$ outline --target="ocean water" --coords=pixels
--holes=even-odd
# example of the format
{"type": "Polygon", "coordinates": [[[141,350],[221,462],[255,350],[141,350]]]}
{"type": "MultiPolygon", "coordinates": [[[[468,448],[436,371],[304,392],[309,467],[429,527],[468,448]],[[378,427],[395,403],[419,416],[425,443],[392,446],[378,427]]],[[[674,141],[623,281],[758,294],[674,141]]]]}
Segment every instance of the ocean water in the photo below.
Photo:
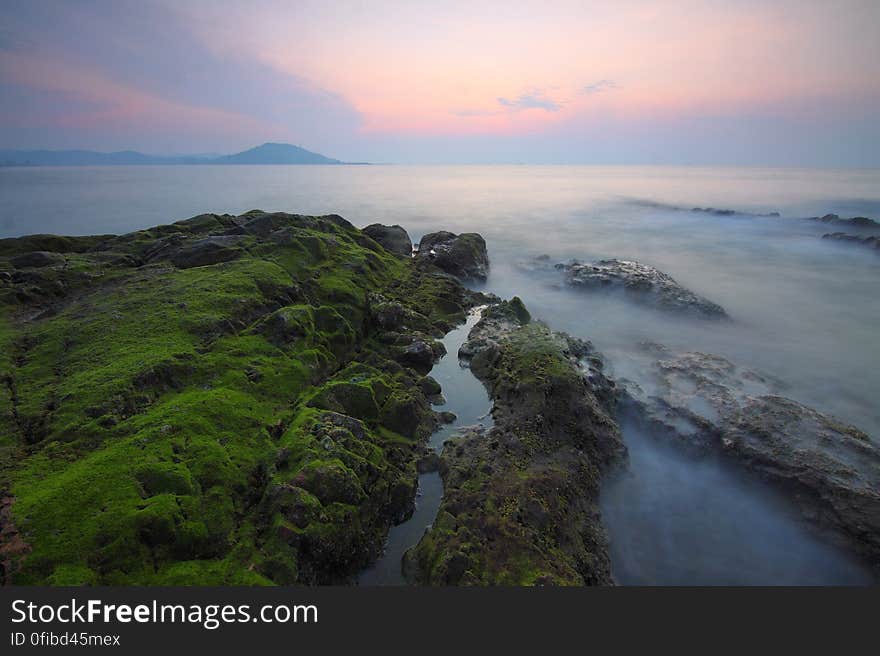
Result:
{"type": "MultiPolygon", "coordinates": [[[[534,315],[555,327],[590,340],[606,355],[611,375],[637,377],[636,344],[648,340],[676,348],[714,353],[782,380],[787,395],[880,437],[880,350],[878,346],[880,257],[871,249],[821,240],[821,234],[841,229],[804,219],[829,212],[880,219],[880,171],[680,167],[470,166],[254,166],[96,167],[92,168],[0,168],[0,237],[42,232],[69,234],[120,233],[208,212],[241,212],[255,208],[314,214],[339,213],[359,227],[374,222],[403,224],[416,242],[423,233],[439,229],[480,232],[487,239],[492,269],[485,288],[502,296],[520,295],[534,315]],[[723,306],[733,318],[730,322],[707,322],[656,312],[619,296],[578,294],[520,266],[541,253],[555,261],[617,257],[652,264],[696,292],[723,306]],[[689,211],[693,206],[732,209],[742,213],[725,217],[689,211]]],[[[651,438],[628,429],[624,435],[634,452],[629,474],[609,480],[603,495],[616,575],[622,583],[687,582],[711,583],[856,582],[869,576],[857,562],[798,523],[781,498],[767,503],[762,482],[713,462],[691,463],[673,450],[653,446],[651,438]],[[664,549],[643,549],[653,540],[664,549]],[[822,577],[803,574],[819,567],[822,577]]]]}

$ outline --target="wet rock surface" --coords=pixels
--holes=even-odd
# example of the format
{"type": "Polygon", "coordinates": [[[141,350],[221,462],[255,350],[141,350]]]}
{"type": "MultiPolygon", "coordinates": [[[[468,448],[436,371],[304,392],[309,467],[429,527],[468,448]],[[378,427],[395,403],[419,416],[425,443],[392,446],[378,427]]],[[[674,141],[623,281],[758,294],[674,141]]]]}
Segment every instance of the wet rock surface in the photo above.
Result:
{"type": "Polygon", "coordinates": [[[833,225],[848,227],[868,229],[880,229],[880,223],[870,218],[861,216],[856,217],[844,218],[836,214],[827,214],[820,217],[810,217],[810,220],[833,225]]]}
{"type": "Polygon", "coordinates": [[[692,352],[674,352],[654,344],[645,346],[656,358],[653,367],[653,384],[650,388],[623,381],[627,403],[639,417],[671,436],[681,445],[697,449],[718,449],[746,467],[785,489],[800,506],[806,518],[825,528],[833,529],[859,551],[876,562],[880,557],[880,451],[870,437],[855,427],[781,395],[784,387],[781,382],[753,370],[742,368],[719,356],[692,352]]]}
{"type": "Polygon", "coordinates": [[[485,241],[482,236],[476,233],[464,233],[457,235],[451,232],[441,231],[424,235],[418,247],[417,257],[429,261],[442,270],[462,280],[472,280],[483,281],[487,279],[489,268],[489,260],[485,241]]]}
{"type": "Polygon", "coordinates": [[[363,232],[385,248],[388,251],[402,257],[409,258],[412,254],[412,242],[406,230],[399,225],[386,226],[378,223],[369,225],[363,228],[363,232]]]}
{"type": "Polygon", "coordinates": [[[747,212],[730,209],[707,207],[694,207],[689,211],[696,213],[702,213],[717,216],[745,216],[768,217],[779,217],[780,213],[775,211],[768,213],[759,213],[747,212]]]}
{"type": "Polygon", "coordinates": [[[880,250],[880,237],[876,236],[861,236],[853,235],[841,232],[827,233],[821,237],[824,239],[864,246],[876,250],[880,250]]]}
{"type": "Polygon", "coordinates": [[[573,262],[556,266],[564,273],[566,283],[573,288],[588,290],[607,290],[618,289],[622,290],[638,301],[652,305],[664,310],[688,313],[713,318],[722,318],[727,317],[725,310],[719,305],[683,287],[670,276],[655,268],[635,261],[609,259],[590,263],[573,262]]]}
{"type": "Polygon", "coordinates": [[[488,431],[475,427],[445,444],[440,469],[446,491],[435,523],[405,558],[405,573],[412,582],[434,585],[497,584],[532,585],[553,584],[586,585],[611,583],[607,543],[596,504],[601,470],[625,454],[607,393],[614,385],[603,376],[589,344],[531,322],[522,304],[516,299],[488,307],[459,352],[491,394],[494,426],[488,431]]]}

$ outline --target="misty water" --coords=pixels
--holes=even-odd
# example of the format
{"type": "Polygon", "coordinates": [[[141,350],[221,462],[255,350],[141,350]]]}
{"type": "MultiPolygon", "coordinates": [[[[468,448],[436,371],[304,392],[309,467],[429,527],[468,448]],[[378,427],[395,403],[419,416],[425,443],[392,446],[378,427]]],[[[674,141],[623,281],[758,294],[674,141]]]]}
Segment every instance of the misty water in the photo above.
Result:
{"type": "MultiPolygon", "coordinates": [[[[480,309],[476,309],[468,315],[466,322],[448,333],[442,340],[447,352],[433,368],[431,374],[440,384],[443,390],[444,402],[434,408],[454,412],[456,420],[444,425],[430,437],[428,447],[437,453],[441,451],[444,443],[464,428],[479,425],[488,428],[492,426],[491,403],[484,387],[459,360],[458,352],[472,328],[479,320],[480,309]]],[[[391,528],[381,557],[358,577],[359,585],[400,585],[405,583],[401,566],[404,553],[416,544],[436,517],[443,496],[443,485],[439,472],[428,472],[420,475],[414,513],[408,520],[391,528]]]]}
{"type": "MultiPolygon", "coordinates": [[[[610,375],[638,379],[643,368],[635,345],[648,339],[678,349],[714,353],[782,380],[787,396],[855,425],[876,439],[880,432],[880,353],[876,339],[880,308],[876,295],[880,258],[872,249],[822,240],[820,235],[840,229],[803,218],[831,213],[880,219],[880,171],[853,171],[679,167],[384,166],[284,167],[159,166],[49,169],[0,168],[0,237],[40,232],[75,234],[120,233],[209,211],[238,213],[253,208],[320,214],[339,213],[360,227],[373,222],[404,225],[414,239],[437,229],[480,232],[487,240],[492,267],[486,289],[505,297],[520,295],[534,315],[554,327],[591,340],[607,359],[610,375]],[[723,306],[733,319],[729,322],[704,322],[641,307],[620,296],[577,293],[559,286],[559,279],[524,270],[519,263],[544,253],[553,260],[613,258],[635,259],[668,273],[685,286],[723,306]],[[723,216],[688,211],[693,207],[731,208],[747,214],[723,216]],[[757,216],[779,211],[780,217],[757,216]]],[[[843,550],[824,541],[803,524],[786,501],[756,478],[708,458],[695,460],[628,426],[623,434],[632,453],[628,473],[610,477],[603,488],[603,509],[610,536],[614,572],[621,583],[865,583],[871,574],[843,550]]],[[[444,384],[451,411],[459,412],[444,384]]]]}

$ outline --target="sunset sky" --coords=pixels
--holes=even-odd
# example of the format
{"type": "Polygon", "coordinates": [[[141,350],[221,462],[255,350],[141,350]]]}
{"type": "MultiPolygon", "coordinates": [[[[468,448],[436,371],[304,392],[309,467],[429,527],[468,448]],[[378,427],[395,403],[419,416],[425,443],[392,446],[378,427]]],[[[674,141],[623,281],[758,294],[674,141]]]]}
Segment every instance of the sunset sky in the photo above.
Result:
{"type": "Polygon", "coordinates": [[[3,0],[0,4],[0,148],[134,149],[152,153],[235,152],[266,141],[285,141],[346,160],[441,163],[702,163],[823,166],[880,166],[880,1],[739,0],[597,1],[340,2],[255,1],[3,0]]]}

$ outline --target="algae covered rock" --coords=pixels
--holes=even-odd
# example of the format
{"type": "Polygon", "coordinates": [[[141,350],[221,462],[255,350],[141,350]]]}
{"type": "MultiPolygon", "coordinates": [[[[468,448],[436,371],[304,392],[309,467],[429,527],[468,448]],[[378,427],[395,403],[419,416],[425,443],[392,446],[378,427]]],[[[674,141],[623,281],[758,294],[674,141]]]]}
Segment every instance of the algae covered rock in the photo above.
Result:
{"type": "Polygon", "coordinates": [[[15,538],[5,577],[18,584],[269,584],[346,582],[380,552],[389,527],[411,514],[417,487],[416,464],[438,419],[426,396],[435,390],[423,380],[434,360],[400,358],[405,347],[420,341],[435,355],[434,339],[456,324],[480,298],[435,266],[395,256],[338,215],[310,216],[254,210],[239,216],[212,213],[118,236],[74,237],[39,235],[0,241],[0,432],[0,490],[4,490],[4,534],[15,538]],[[394,340],[380,339],[393,326],[394,340]]]}
{"type": "Polygon", "coordinates": [[[211,236],[191,242],[175,253],[171,258],[172,262],[179,268],[186,268],[210,265],[235,259],[241,255],[241,251],[236,246],[242,241],[240,236],[211,236]]]}
{"type": "Polygon", "coordinates": [[[430,370],[434,362],[445,353],[444,347],[439,343],[432,344],[422,339],[414,339],[411,343],[403,347],[398,353],[396,359],[403,364],[410,366],[416,370],[426,372],[430,370]]]}
{"type": "Polygon", "coordinates": [[[611,415],[613,399],[602,400],[596,395],[594,385],[584,359],[595,356],[590,345],[531,321],[519,299],[487,307],[462,349],[475,375],[483,381],[492,397],[494,427],[489,430],[473,429],[446,443],[439,466],[444,483],[444,498],[433,526],[405,556],[405,573],[412,582],[433,585],[586,585],[611,583],[607,542],[597,506],[600,472],[625,454],[618,427],[611,415]]]}
{"type": "Polygon", "coordinates": [[[406,230],[399,225],[388,226],[376,223],[369,225],[363,228],[363,232],[382,246],[388,251],[401,257],[408,258],[412,256],[412,242],[406,230]]]}
{"type": "Polygon", "coordinates": [[[24,253],[11,258],[10,263],[17,268],[36,268],[56,265],[66,263],[62,254],[45,251],[31,251],[33,252],[24,253]]]}
{"type": "Polygon", "coordinates": [[[489,261],[485,241],[482,236],[476,233],[463,233],[458,235],[445,231],[424,234],[419,244],[418,257],[429,261],[444,271],[463,280],[474,280],[483,281],[487,279],[489,268],[489,261]]]}

